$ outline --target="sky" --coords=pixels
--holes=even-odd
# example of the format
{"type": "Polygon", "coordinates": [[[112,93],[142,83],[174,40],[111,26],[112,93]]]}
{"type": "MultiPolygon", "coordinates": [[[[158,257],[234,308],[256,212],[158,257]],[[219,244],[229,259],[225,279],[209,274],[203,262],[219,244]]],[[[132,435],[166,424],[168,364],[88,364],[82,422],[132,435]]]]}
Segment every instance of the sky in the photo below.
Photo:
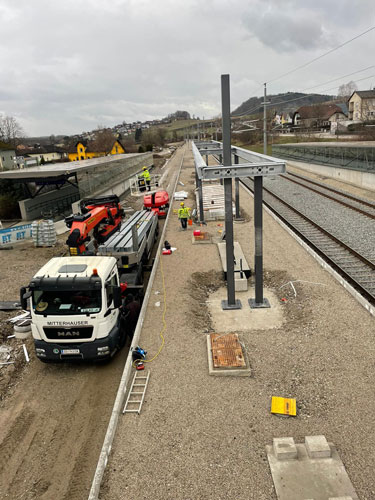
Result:
{"type": "Polygon", "coordinates": [[[336,94],[339,85],[354,79],[361,90],[375,87],[375,67],[346,78],[341,77],[375,64],[375,29],[307,67],[286,76],[280,76],[332,49],[375,25],[375,0],[59,0],[0,0],[1,43],[0,48],[0,114],[16,117],[28,136],[77,134],[103,126],[111,127],[119,123],[161,118],[180,109],[205,119],[219,115],[221,110],[220,74],[230,74],[232,110],[250,97],[263,94],[263,82],[270,82],[267,86],[269,94],[291,91],[301,91],[317,85],[311,92],[336,94]],[[340,77],[336,83],[323,84],[340,77]]]}

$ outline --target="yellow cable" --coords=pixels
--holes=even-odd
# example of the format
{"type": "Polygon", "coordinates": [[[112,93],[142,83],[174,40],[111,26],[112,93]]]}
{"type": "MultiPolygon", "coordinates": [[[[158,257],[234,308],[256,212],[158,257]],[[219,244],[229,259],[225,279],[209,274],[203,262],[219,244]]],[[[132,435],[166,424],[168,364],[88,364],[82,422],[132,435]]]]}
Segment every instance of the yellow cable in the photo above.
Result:
{"type": "Polygon", "coordinates": [[[166,310],[167,310],[166,296],[165,279],[163,270],[162,257],[161,255],[160,262],[160,269],[162,278],[163,296],[164,305],[163,309],[163,313],[162,317],[163,327],[159,334],[162,340],[162,342],[155,356],[153,356],[150,360],[140,359],[134,360],[133,365],[133,367],[136,367],[138,363],[149,363],[156,359],[161,352],[164,346],[165,342],[165,340],[163,334],[166,330],[167,327],[165,319],[166,310]]]}

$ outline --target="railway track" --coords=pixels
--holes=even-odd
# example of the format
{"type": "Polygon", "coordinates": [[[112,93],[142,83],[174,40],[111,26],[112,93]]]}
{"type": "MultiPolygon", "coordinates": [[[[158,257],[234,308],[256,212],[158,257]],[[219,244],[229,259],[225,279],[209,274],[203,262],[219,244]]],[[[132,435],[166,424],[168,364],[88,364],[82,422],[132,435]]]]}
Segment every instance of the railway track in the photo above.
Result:
{"type": "MultiPolygon", "coordinates": [[[[334,235],[311,218],[293,206],[287,201],[264,186],[263,203],[274,213],[304,241],[310,246],[326,261],[371,304],[375,306],[375,264],[373,260],[363,255],[341,239],[334,235]]],[[[251,191],[253,191],[253,183],[251,179],[240,180],[251,191]]]]}
{"type": "Polygon", "coordinates": [[[287,175],[281,175],[282,178],[290,182],[292,182],[321,195],[357,212],[370,218],[375,219],[375,203],[369,201],[334,188],[300,175],[289,172],[287,175]]]}

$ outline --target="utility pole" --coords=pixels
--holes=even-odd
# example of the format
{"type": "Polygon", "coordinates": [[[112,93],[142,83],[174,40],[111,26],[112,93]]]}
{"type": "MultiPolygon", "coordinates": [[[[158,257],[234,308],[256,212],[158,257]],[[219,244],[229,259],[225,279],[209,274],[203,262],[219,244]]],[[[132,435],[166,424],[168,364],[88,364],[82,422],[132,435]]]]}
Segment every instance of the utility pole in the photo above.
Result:
{"type": "Polygon", "coordinates": [[[264,148],[264,154],[267,155],[267,114],[266,110],[267,100],[267,92],[266,83],[264,83],[264,104],[263,102],[264,108],[263,126],[263,130],[264,148]]]}

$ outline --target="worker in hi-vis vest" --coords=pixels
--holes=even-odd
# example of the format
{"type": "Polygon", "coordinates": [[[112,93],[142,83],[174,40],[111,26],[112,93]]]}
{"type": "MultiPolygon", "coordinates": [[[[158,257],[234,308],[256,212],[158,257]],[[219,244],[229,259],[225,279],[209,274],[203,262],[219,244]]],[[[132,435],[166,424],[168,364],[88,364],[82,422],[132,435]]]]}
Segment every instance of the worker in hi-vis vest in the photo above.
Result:
{"type": "Polygon", "coordinates": [[[187,207],[185,207],[184,202],[180,202],[180,207],[178,211],[178,217],[180,220],[182,228],[182,230],[186,230],[187,226],[187,221],[190,216],[190,209],[187,207]]]}
{"type": "Polygon", "coordinates": [[[147,190],[149,191],[151,190],[150,183],[151,181],[150,174],[147,167],[145,166],[144,165],[142,175],[145,181],[147,186],[147,190]]]}

